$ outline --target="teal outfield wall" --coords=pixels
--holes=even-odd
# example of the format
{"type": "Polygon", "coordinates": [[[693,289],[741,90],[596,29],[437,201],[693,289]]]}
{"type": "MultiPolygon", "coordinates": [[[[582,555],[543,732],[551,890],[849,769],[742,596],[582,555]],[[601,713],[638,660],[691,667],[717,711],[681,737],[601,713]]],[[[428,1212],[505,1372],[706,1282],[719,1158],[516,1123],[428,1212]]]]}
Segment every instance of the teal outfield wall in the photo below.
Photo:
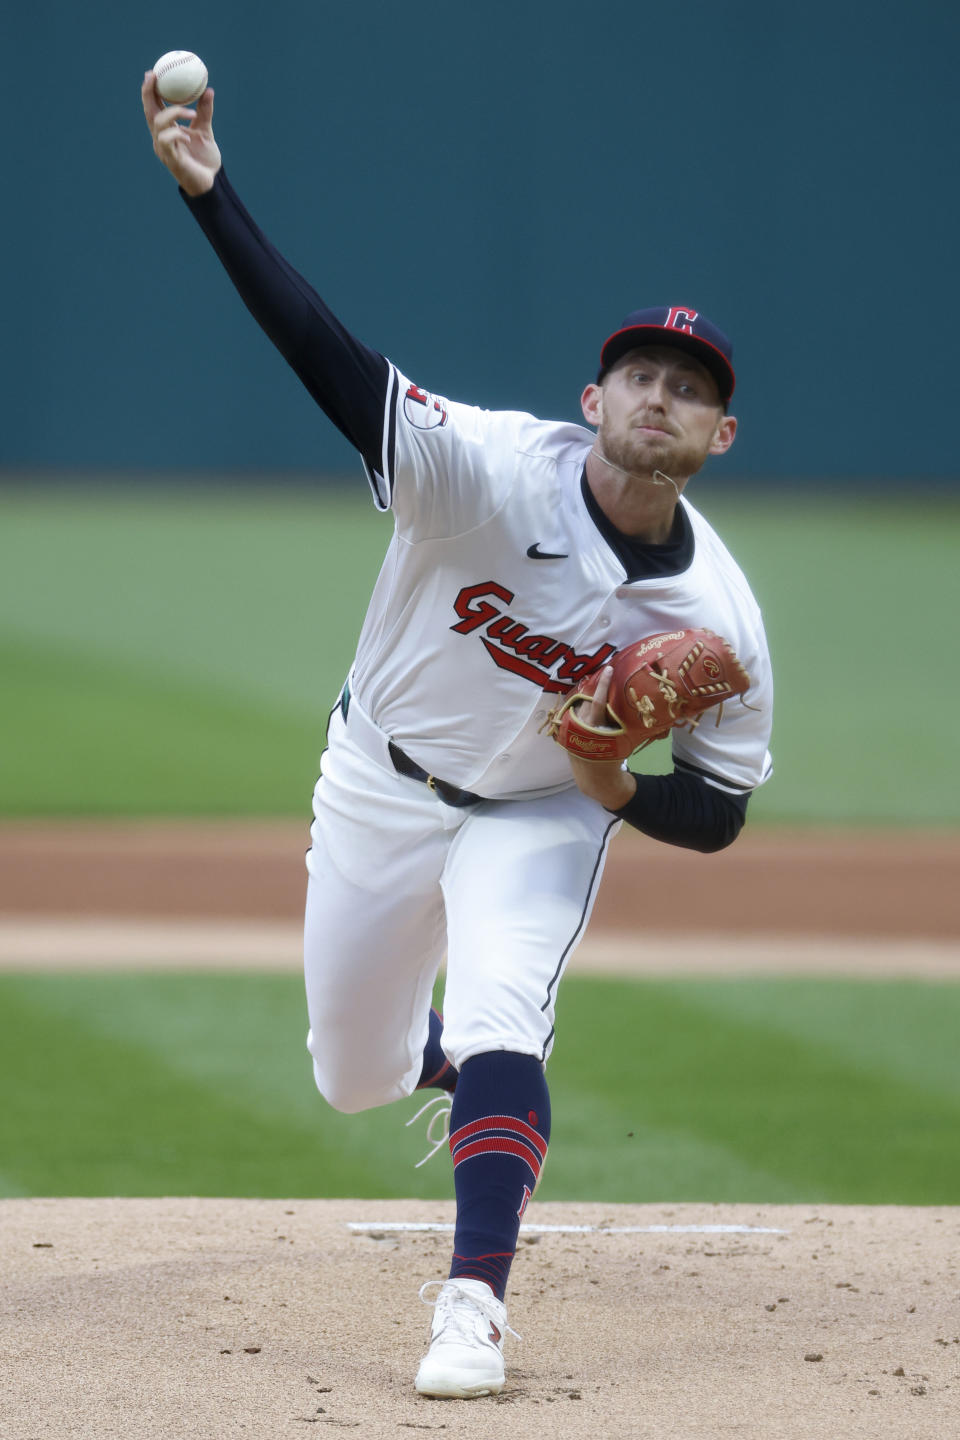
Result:
{"type": "Polygon", "coordinates": [[[161,51],[183,45],[204,54],[217,92],[216,130],[231,177],[257,219],[347,323],[424,386],[461,399],[574,418],[601,340],[636,305],[683,302],[703,310],[735,339],[741,436],[717,471],[733,477],[896,477],[956,478],[956,344],[960,331],[957,261],[960,9],[950,0],[895,4],[629,3],[624,0],[410,4],[207,1],[165,20],[163,7],[52,2],[6,21],[3,410],[0,469],[343,471],[353,458],[246,315],[167,175],[152,156],[137,95],[143,71],[161,51]]]}

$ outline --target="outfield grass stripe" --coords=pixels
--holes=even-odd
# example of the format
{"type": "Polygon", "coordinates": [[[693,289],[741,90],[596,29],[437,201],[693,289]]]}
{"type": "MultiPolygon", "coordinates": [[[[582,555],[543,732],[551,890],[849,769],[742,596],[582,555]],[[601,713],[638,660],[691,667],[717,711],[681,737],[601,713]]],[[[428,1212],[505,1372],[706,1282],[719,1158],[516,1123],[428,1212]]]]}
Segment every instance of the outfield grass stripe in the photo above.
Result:
{"type": "Polygon", "coordinates": [[[78,1130],[104,1128],[124,1133],[150,1111],[150,1126],[130,1166],[108,1165],[97,1149],[67,1151],[66,1167],[90,1176],[74,1191],[65,1183],[55,1129],[33,1124],[29,1105],[15,1104],[0,1134],[0,1154],[7,1154],[15,1131],[38,1157],[25,1182],[33,1194],[231,1194],[257,1196],[414,1196],[445,1199],[450,1192],[449,1166],[441,1162],[415,1172],[413,1165],[423,1152],[420,1138],[404,1130],[405,1111],[394,1106],[348,1117],[329,1109],[316,1092],[305,1046],[306,1014],[301,977],[108,975],[92,976],[0,977],[0,1061],[15,1073],[20,1012],[25,1010],[32,1035],[40,1033],[46,1015],[53,1037],[69,1036],[62,1049],[77,1058],[70,1075],[59,1062],[50,1073],[32,1073],[38,1104],[59,1116],[61,1092],[77,1086],[78,1130]],[[109,1117],[102,1126],[87,1118],[87,1107],[94,1118],[103,1107],[109,1117]],[[16,1034],[4,1049],[3,1032],[8,1024],[16,1034]],[[44,1138],[34,1145],[34,1130],[44,1138]]]}
{"type": "Polygon", "coordinates": [[[771,1203],[790,1203],[795,1197],[794,1182],[745,1152],[743,1147],[726,1144],[723,1136],[702,1134],[696,1123],[671,1126],[651,1113],[644,1094],[630,1089],[632,1077],[626,1075],[620,1097],[592,1090],[581,1073],[576,1084],[568,1084],[565,1067],[555,1061],[550,1069],[553,1122],[551,1144],[539,1194],[545,1200],[564,1199],[586,1201],[591,1199],[669,1201],[690,1197],[720,1201],[764,1197],[771,1203]]]}
{"type": "MultiPolygon", "coordinates": [[[[840,1004],[835,987],[812,982],[632,983],[572,976],[560,993],[557,1047],[549,1068],[555,1125],[541,1197],[553,1199],[957,1204],[960,1197],[960,1098],[940,1075],[960,1018],[960,986],[849,985],[840,1004]],[[868,1016],[856,1047],[844,1049],[845,1017],[868,1016]],[[799,1034],[785,1026],[795,1010],[799,1034]]],[[[295,976],[6,976],[0,976],[0,1068],[7,1100],[0,1122],[0,1163],[9,1183],[31,1194],[168,1194],[450,1196],[450,1174],[443,1156],[417,1172],[412,1165],[424,1152],[404,1126],[420,1099],[355,1116],[336,1115],[315,1095],[304,1045],[305,1020],[302,981],[295,976]]]]}
{"type": "Polygon", "coordinates": [[[364,609],[391,532],[390,520],[373,512],[365,486],[359,477],[353,493],[229,490],[146,490],[59,494],[55,506],[44,495],[4,493],[0,535],[0,615],[6,615],[11,633],[29,645],[65,647],[87,662],[117,662],[133,670],[166,674],[180,687],[217,688],[268,710],[287,705],[317,713],[324,701],[328,673],[335,687],[346,673],[364,609]],[[323,627],[324,618],[333,616],[337,623],[323,627]]]}
{"type": "MultiPolygon", "coordinates": [[[[360,485],[352,496],[237,493],[58,495],[57,501],[27,492],[4,495],[0,533],[0,615],[10,638],[4,664],[8,750],[19,757],[11,795],[20,814],[60,811],[171,813],[170,786],[188,813],[264,813],[259,778],[272,785],[273,813],[297,813],[315,767],[306,760],[295,788],[289,726],[302,714],[319,724],[349,665],[369,594],[390,533],[388,519],[374,515],[360,485]],[[244,716],[249,749],[228,738],[217,747],[213,710],[219,708],[227,738],[237,729],[229,710],[244,716]],[[128,803],[116,772],[134,776],[136,800],[128,803]],[[183,715],[161,693],[166,684],[186,698],[183,715]],[[153,775],[135,773],[154,748],[161,760],[153,775]],[[47,735],[43,747],[35,739],[37,722],[47,735]]],[[[769,628],[777,695],[773,744],[776,773],[750,804],[753,819],[923,824],[960,822],[957,787],[944,783],[942,716],[956,712],[960,680],[950,663],[927,666],[923,706],[915,706],[890,764],[889,726],[864,724],[862,701],[853,686],[830,694],[830,727],[822,724],[824,655],[858,654],[864,634],[883,633],[889,651],[911,656],[921,635],[923,653],[949,656],[960,507],[953,501],[834,504],[826,530],[821,505],[778,494],[768,504],[710,491],[701,500],[752,580],[769,628]]],[[[669,750],[652,750],[654,768],[662,768],[669,750]]]]}
{"type": "MultiPolygon", "coordinates": [[[[611,1096],[625,1134],[633,1132],[631,1145],[621,1140],[617,1152],[639,1193],[647,1193],[645,1171],[670,1160],[670,1139],[681,1135],[688,1143],[687,1172],[673,1198],[730,1198],[715,1158],[709,1153],[700,1178],[690,1162],[698,1144],[727,1154],[771,1176],[796,1199],[901,1203],[955,1203],[960,1193],[960,1152],[954,1140],[960,1128],[960,1101],[931,1078],[929,1083],[884,1068],[881,1048],[870,1064],[815,1041],[787,1034],[774,1025],[711,1009],[699,985],[622,984],[571,979],[560,999],[556,1063],[552,1067],[559,1127],[563,1122],[567,1068],[578,1078],[574,1091],[582,1097],[584,1084],[596,1098],[595,1123],[606,1128],[611,1096]],[[723,1188],[692,1189],[708,1168],[715,1171],[723,1188]]],[[[896,986],[890,988],[881,1033],[889,1037],[902,1028],[903,1012],[896,986]]],[[[957,1022],[960,996],[955,987],[931,987],[929,998],[957,1022]]],[[[925,1024],[910,1031],[917,1056],[929,1045],[925,1024]]],[[[721,987],[728,999],[749,984],[721,987]]],[[[877,999],[882,987],[861,987],[877,999]]],[[[822,1004],[829,1009],[830,986],[826,986],[822,1004]]],[[[785,1009],[791,1000],[789,988],[782,991],[785,1009]]]]}
{"type": "MultiPolygon", "coordinates": [[[[228,1083],[200,1082],[144,1045],[105,1036],[102,1027],[87,1027],[78,1006],[69,1017],[8,985],[4,987],[4,1064],[16,1078],[0,1118],[0,1152],[6,1177],[22,1194],[77,1195],[223,1194],[274,1195],[390,1194],[373,1165],[326,1148],[321,1130],[290,1116],[276,1095],[269,1115],[245,1102],[228,1083]]],[[[236,1065],[257,1065],[257,1054],[236,1054],[236,1065]]],[[[270,1092],[273,1078],[263,1073],[259,1082],[270,1092]]]]}
{"type": "Polygon", "coordinates": [[[686,1005],[695,1005],[711,1016],[730,1016],[775,1035],[783,1035],[865,1073],[901,1080],[914,1089],[960,1102],[960,1067],[957,1063],[957,1026],[960,1015],[960,988],[928,983],[909,975],[865,983],[838,977],[815,981],[788,977],[754,979],[751,983],[732,986],[712,978],[699,982],[695,988],[681,984],[673,989],[686,1005]]]}
{"type": "Polygon", "coordinates": [[[10,1199],[27,1198],[33,1193],[4,1171],[0,1170],[0,1198],[10,1199]]]}
{"type": "Polygon", "coordinates": [[[158,668],[147,669],[87,656],[49,644],[28,644],[0,634],[0,670],[4,675],[4,725],[10,740],[0,750],[0,784],[4,815],[153,815],[306,813],[325,740],[325,712],[322,706],[294,713],[223,692],[198,680],[189,683],[158,668]]]}

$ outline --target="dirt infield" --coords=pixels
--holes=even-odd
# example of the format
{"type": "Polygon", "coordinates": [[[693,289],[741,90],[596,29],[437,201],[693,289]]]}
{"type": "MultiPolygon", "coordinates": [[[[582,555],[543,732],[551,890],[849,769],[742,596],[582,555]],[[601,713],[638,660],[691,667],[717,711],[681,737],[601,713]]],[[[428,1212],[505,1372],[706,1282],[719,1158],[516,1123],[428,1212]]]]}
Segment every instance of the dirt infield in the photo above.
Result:
{"type": "MultiPolygon", "coordinates": [[[[955,879],[960,869],[960,834],[948,832],[747,831],[732,849],[711,857],[657,844],[628,829],[615,839],[591,925],[574,965],[618,973],[676,974],[823,973],[960,976],[960,911],[955,879]]],[[[117,965],[299,966],[307,826],[288,822],[203,822],[36,822],[0,825],[0,966],[117,965]]]]}
{"type": "Polygon", "coordinates": [[[392,1440],[416,1430],[448,1436],[624,1440],[630,1437],[773,1440],[954,1440],[960,1415],[960,1341],[957,1334],[959,1212],[882,1209],[851,1207],[530,1205],[529,1224],[642,1227],[631,1232],[523,1233],[511,1287],[510,1321],[524,1340],[507,1339],[508,1385],[500,1399],[442,1402],[418,1397],[411,1386],[430,1320],[416,1299],[420,1284],[443,1273],[450,1235],[384,1230],[383,1221],[451,1222],[451,1206],[408,1202],[182,1200],[13,1200],[0,1203],[5,1362],[2,1381],[3,1440],[111,1440],[147,1434],[153,1440],[295,1440],[315,1426],[358,1430],[364,1440],[392,1440]],[[373,1225],[366,1233],[348,1229],[349,1221],[373,1225]],[[727,1233],[700,1226],[751,1227],[727,1233]]]}
{"type": "MultiPolygon", "coordinates": [[[[639,898],[649,921],[651,898],[672,929],[704,934],[722,932],[958,939],[960,932],[956,879],[960,865],[960,832],[748,829],[734,846],[708,857],[657,843],[625,828],[613,843],[593,922],[595,929],[628,929],[636,923],[639,898]]],[[[300,921],[305,880],[303,856],[309,842],[307,825],[296,822],[129,822],[34,821],[0,824],[0,914],[183,916],[300,921]]]]}

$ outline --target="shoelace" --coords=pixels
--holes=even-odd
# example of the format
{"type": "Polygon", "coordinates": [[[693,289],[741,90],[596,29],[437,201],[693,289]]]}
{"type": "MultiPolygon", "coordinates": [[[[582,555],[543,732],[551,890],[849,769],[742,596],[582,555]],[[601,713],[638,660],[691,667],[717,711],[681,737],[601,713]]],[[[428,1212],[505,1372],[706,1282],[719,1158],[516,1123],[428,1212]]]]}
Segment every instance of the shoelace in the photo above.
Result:
{"type": "Polygon", "coordinates": [[[420,1287],[419,1298],[427,1307],[435,1308],[441,1302],[440,1293],[444,1287],[448,1287],[443,1299],[441,1312],[443,1329],[451,1328],[464,1340],[474,1343],[475,1337],[472,1327],[472,1311],[479,1310],[489,1322],[499,1330],[502,1324],[504,1330],[518,1340],[523,1339],[506,1321],[500,1317],[494,1308],[499,1302],[494,1301],[491,1295],[489,1304],[485,1299],[463,1289],[453,1281],[427,1281],[420,1287]],[[432,1286],[438,1286],[438,1293],[434,1299],[427,1298],[425,1292],[432,1286]]]}
{"type": "Polygon", "coordinates": [[[426,1163],[441,1149],[445,1147],[449,1138],[449,1125],[452,1106],[452,1097],[448,1092],[430,1098],[404,1126],[408,1128],[419,1120],[429,1110],[433,1110],[426,1127],[426,1140],[432,1147],[426,1156],[415,1164],[414,1168],[419,1168],[426,1163]]]}

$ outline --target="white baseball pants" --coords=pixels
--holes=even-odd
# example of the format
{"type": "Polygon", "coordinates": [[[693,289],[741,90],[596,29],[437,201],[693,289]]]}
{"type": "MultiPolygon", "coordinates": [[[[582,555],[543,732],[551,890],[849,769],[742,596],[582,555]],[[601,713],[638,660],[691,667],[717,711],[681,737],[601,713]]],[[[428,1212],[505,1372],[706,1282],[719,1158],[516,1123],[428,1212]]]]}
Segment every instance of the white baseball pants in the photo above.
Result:
{"type": "Polygon", "coordinates": [[[388,740],[351,697],[347,722],[338,706],[333,716],[315,794],[305,921],[305,977],[310,1029],[307,1041],[319,1090],[336,1109],[354,1112],[410,1095],[420,1076],[434,982],[446,951],[443,1050],[458,1069],[473,1055],[498,1049],[530,1054],[545,1062],[552,1048],[557,987],[565,966],[584,933],[602,873],[608,844],[620,822],[575,788],[533,800],[488,801],[463,809],[445,806],[423,782],[398,775],[387,753],[388,740]]]}

